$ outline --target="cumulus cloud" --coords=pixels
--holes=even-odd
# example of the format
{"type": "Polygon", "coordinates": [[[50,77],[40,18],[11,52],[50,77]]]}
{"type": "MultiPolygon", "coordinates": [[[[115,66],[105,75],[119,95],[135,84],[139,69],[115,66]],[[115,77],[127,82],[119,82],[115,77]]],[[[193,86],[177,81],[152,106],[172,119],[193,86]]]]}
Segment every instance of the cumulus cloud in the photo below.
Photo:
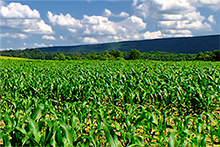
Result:
{"type": "Polygon", "coordinates": [[[125,12],[122,11],[118,16],[121,17],[129,17],[129,14],[125,12]]]}
{"type": "Polygon", "coordinates": [[[108,17],[112,16],[112,12],[108,9],[105,9],[104,12],[104,16],[108,17]]]}
{"type": "Polygon", "coordinates": [[[216,11],[216,10],[220,9],[220,0],[189,0],[192,4],[198,7],[206,7],[216,11]]]}
{"type": "Polygon", "coordinates": [[[62,40],[66,40],[67,39],[62,36],[58,37],[62,40]]]}
{"type": "MultiPolygon", "coordinates": [[[[197,0],[197,2],[190,0],[150,0],[152,1],[144,0],[134,0],[133,5],[135,9],[137,14],[145,18],[146,21],[149,18],[154,22],[156,27],[161,31],[163,36],[165,37],[169,37],[192,36],[192,32],[195,31],[202,31],[206,30],[207,31],[211,31],[212,29],[211,24],[209,23],[214,22],[214,18],[212,21],[212,16],[209,17],[208,22],[206,21],[206,17],[201,15],[197,8],[200,2],[200,5],[205,4],[205,3],[205,1],[201,0],[197,0]]],[[[206,4],[210,4],[209,5],[218,3],[219,0],[207,0],[206,4]]]]}
{"type": "Polygon", "coordinates": [[[0,34],[0,38],[8,37],[9,38],[13,38],[26,39],[28,36],[26,34],[18,33],[11,33],[13,34],[9,33],[3,33],[5,34],[0,34]]]}
{"type": "Polygon", "coordinates": [[[10,4],[3,6],[5,5],[0,6],[0,17],[1,23],[0,21],[0,26],[3,27],[10,29],[13,29],[13,32],[18,32],[18,33],[22,32],[25,34],[52,34],[53,32],[52,28],[48,25],[40,18],[40,14],[36,9],[32,10],[31,10],[29,6],[20,4],[21,3],[10,3],[10,4]]]}
{"type": "Polygon", "coordinates": [[[80,21],[75,19],[76,18],[71,17],[71,15],[69,14],[63,15],[61,12],[60,15],[56,15],[49,11],[48,11],[47,15],[51,23],[54,25],[66,27],[79,28],[83,26],[80,23],[80,21]]]}
{"type": "Polygon", "coordinates": [[[150,32],[148,31],[143,34],[145,40],[146,39],[151,39],[162,38],[163,36],[161,32],[162,31],[150,32]]]}
{"type": "Polygon", "coordinates": [[[131,30],[134,29],[138,31],[143,30],[145,29],[147,25],[143,20],[143,19],[138,17],[134,15],[132,15],[132,16],[123,21],[118,23],[119,25],[123,26],[123,27],[131,30]]]}
{"type": "Polygon", "coordinates": [[[211,15],[208,17],[208,21],[212,24],[216,24],[216,20],[215,22],[214,17],[215,16],[211,15]]]}
{"type": "MultiPolygon", "coordinates": [[[[118,41],[136,39],[143,39],[144,37],[140,32],[145,30],[147,25],[143,20],[143,19],[138,17],[134,15],[125,18],[121,21],[118,22],[110,21],[108,17],[106,16],[98,16],[94,15],[90,16],[84,15],[82,19],[77,19],[73,18],[70,14],[63,15],[63,14],[56,15],[49,11],[47,16],[48,16],[49,21],[55,26],[57,26],[65,28],[69,31],[70,31],[74,38],[78,38],[79,41],[86,43],[94,43],[103,42],[118,41]]],[[[112,15],[111,11],[106,10],[106,15],[112,15]]],[[[123,13],[120,15],[124,15],[123,13]]]]}
{"type": "Polygon", "coordinates": [[[40,43],[34,43],[33,46],[36,47],[45,47],[48,46],[43,43],[39,44],[40,43]]]}
{"type": "Polygon", "coordinates": [[[90,16],[84,15],[84,17],[81,21],[83,25],[83,34],[90,35],[113,35],[117,34],[117,26],[106,17],[100,16],[90,16]]]}
{"type": "Polygon", "coordinates": [[[43,34],[42,39],[49,40],[55,40],[57,39],[53,36],[44,35],[43,34]]]}
{"type": "Polygon", "coordinates": [[[90,37],[85,37],[83,40],[84,43],[92,43],[90,44],[98,43],[98,40],[94,38],[90,37]]]}
{"type": "Polygon", "coordinates": [[[115,14],[110,11],[109,9],[105,9],[103,15],[107,17],[129,17],[129,14],[123,11],[119,14],[115,14]]]}
{"type": "Polygon", "coordinates": [[[1,13],[0,12],[1,17],[6,18],[40,18],[40,14],[39,13],[36,9],[32,10],[31,10],[29,6],[25,5],[21,5],[20,3],[10,3],[9,5],[5,7],[6,6],[1,7],[0,11],[1,13]]]}

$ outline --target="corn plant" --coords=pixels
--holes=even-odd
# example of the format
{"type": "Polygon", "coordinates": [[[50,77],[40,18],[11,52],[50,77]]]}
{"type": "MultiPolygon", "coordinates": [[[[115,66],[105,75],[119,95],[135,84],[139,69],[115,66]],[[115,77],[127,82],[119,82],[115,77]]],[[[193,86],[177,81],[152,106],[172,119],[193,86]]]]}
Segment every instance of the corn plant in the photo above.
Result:
{"type": "Polygon", "coordinates": [[[57,61],[19,60],[0,60],[1,64],[1,76],[0,139],[0,144],[4,146],[173,146],[218,146],[220,143],[220,138],[219,134],[220,128],[220,81],[219,62],[183,62],[135,61],[67,61],[61,62],[57,61]]]}

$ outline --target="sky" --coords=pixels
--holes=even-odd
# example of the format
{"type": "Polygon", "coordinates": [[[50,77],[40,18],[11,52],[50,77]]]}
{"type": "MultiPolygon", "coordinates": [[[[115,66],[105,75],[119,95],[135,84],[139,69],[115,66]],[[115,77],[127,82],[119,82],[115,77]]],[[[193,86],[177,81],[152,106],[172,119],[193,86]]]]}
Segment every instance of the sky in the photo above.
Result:
{"type": "Polygon", "coordinates": [[[137,40],[178,37],[187,37],[220,34],[220,0],[77,0],[79,1],[73,0],[16,0],[0,0],[0,40],[1,38],[0,50],[33,48],[53,46],[65,46],[91,44],[137,40]]]}

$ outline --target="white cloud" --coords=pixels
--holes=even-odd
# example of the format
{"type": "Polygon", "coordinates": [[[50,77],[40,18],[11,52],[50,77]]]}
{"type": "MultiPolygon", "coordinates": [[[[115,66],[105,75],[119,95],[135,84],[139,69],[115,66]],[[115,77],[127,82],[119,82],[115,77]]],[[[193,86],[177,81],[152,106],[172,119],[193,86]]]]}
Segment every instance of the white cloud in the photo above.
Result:
{"type": "Polygon", "coordinates": [[[77,31],[78,30],[74,29],[69,28],[68,30],[73,33],[76,33],[77,31]]]}
{"type": "Polygon", "coordinates": [[[110,11],[109,9],[105,9],[103,15],[107,17],[129,17],[129,14],[123,11],[119,14],[115,14],[110,11]]]}
{"type": "Polygon", "coordinates": [[[90,16],[84,15],[84,17],[81,21],[81,22],[83,25],[83,33],[87,35],[115,35],[117,32],[116,28],[117,26],[106,17],[100,16],[90,16]]]}
{"type": "Polygon", "coordinates": [[[151,10],[156,10],[156,8],[154,8],[154,4],[153,6],[152,3],[150,1],[140,0],[133,0],[133,6],[135,9],[137,14],[145,18],[146,19],[148,17],[150,9],[151,10]],[[152,6],[150,6],[151,4],[152,6]]]}
{"type": "Polygon", "coordinates": [[[192,4],[198,7],[206,7],[212,9],[216,11],[216,10],[220,9],[220,0],[189,0],[192,4]]]}
{"type": "Polygon", "coordinates": [[[82,26],[79,21],[72,17],[71,16],[70,14],[63,15],[61,12],[60,15],[56,15],[49,11],[48,11],[47,15],[51,23],[54,25],[66,27],[79,28],[82,26]]]}
{"type": "Polygon", "coordinates": [[[36,9],[32,10],[31,10],[29,6],[25,5],[21,5],[20,3],[10,3],[9,5],[5,7],[6,6],[2,6],[0,9],[0,16],[4,18],[27,18],[25,19],[30,18],[40,18],[40,14],[36,9]]]}
{"type": "Polygon", "coordinates": [[[161,32],[162,31],[150,32],[148,31],[143,34],[145,40],[146,39],[151,39],[162,38],[163,36],[161,32]]]}
{"type": "Polygon", "coordinates": [[[216,20],[215,22],[214,17],[215,16],[211,15],[208,17],[208,21],[212,24],[216,24],[216,20]]]}
{"type": "Polygon", "coordinates": [[[0,38],[8,37],[9,38],[13,38],[26,39],[28,36],[26,34],[18,33],[9,34],[11,33],[6,33],[4,34],[0,34],[0,38]]]}
{"type": "Polygon", "coordinates": [[[52,28],[48,25],[40,18],[40,14],[39,13],[36,9],[32,10],[31,10],[29,6],[20,4],[21,3],[10,3],[9,5],[3,6],[0,7],[0,21],[1,19],[0,26],[2,27],[6,27],[9,29],[13,29],[13,32],[17,32],[18,33],[22,32],[28,34],[26,33],[33,34],[52,34],[53,32],[52,28]]]}
{"type": "Polygon", "coordinates": [[[132,17],[129,17],[125,20],[121,22],[119,22],[120,25],[127,29],[130,29],[130,31],[135,30],[133,31],[137,31],[144,30],[146,27],[147,25],[144,21],[143,23],[143,19],[138,17],[134,15],[130,16],[132,17]]]}
{"type": "Polygon", "coordinates": [[[24,21],[25,22],[20,24],[24,24],[26,26],[30,26],[26,29],[25,27],[23,30],[24,32],[32,34],[52,34],[54,33],[51,27],[52,26],[50,26],[46,24],[45,23],[43,20],[27,20],[27,19],[24,21]]]}
{"type": "Polygon", "coordinates": [[[132,6],[136,6],[138,2],[138,0],[133,0],[132,6]]]}
{"type": "Polygon", "coordinates": [[[39,44],[40,43],[34,43],[33,46],[36,47],[45,47],[48,46],[43,43],[39,44]]]}
{"type": "Polygon", "coordinates": [[[98,43],[98,40],[94,38],[90,37],[85,37],[83,40],[84,43],[89,43],[93,44],[94,43],[98,43]]]}
{"type": "Polygon", "coordinates": [[[164,13],[177,14],[185,12],[190,12],[195,11],[195,7],[191,5],[188,1],[189,0],[153,0],[156,5],[157,9],[161,12],[164,13]]]}
{"type": "Polygon", "coordinates": [[[122,11],[118,16],[119,17],[129,17],[129,14],[125,12],[122,11]]]}
{"type": "Polygon", "coordinates": [[[13,48],[0,48],[0,51],[13,50],[13,48]]]}
{"type": "MultiPolygon", "coordinates": [[[[169,36],[169,37],[186,36],[192,36],[192,32],[195,31],[211,31],[212,29],[211,25],[207,22],[206,21],[206,17],[202,16],[199,11],[198,11],[196,6],[196,2],[192,0],[150,0],[152,1],[144,0],[134,0],[133,5],[135,9],[137,14],[143,17],[144,17],[146,21],[149,18],[154,22],[156,27],[161,31],[164,37],[169,36]]],[[[216,2],[220,0],[210,0],[209,5],[210,3],[214,4],[214,1],[216,2]]],[[[211,20],[212,22],[211,17],[207,20],[211,20]]],[[[201,2],[203,0],[196,0],[199,1],[201,2]]]]}
{"type": "Polygon", "coordinates": [[[108,9],[106,9],[105,8],[104,13],[103,15],[107,17],[111,17],[112,16],[112,12],[108,9]]]}
{"type": "MultiPolygon", "coordinates": [[[[193,35],[191,34],[176,34],[175,33],[175,37],[193,37],[193,35]]],[[[174,35],[172,34],[163,34],[163,37],[167,38],[171,38],[174,37],[174,35]]]]}
{"type": "Polygon", "coordinates": [[[61,41],[62,40],[66,40],[67,39],[62,36],[60,36],[61,41]]]}
{"type": "Polygon", "coordinates": [[[99,16],[94,16],[96,15],[90,16],[85,15],[84,14],[83,19],[81,22],[84,24],[93,25],[98,25],[102,23],[105,23],[109,21],[107,17],[99,16]]]}
{"type": "MultiPolygon", "coordinates": [[[[74,37],[74,41],[77,41],[76,37],[77,39],[78,37],[78,42],[94,43],[101,42],[105,42],[118,41],[136,39],[142,39],[144,38],[142,34],[140,33],[145,30],[147,25],[143,20],[143,19],[133,15],[129,17],[124,18],[122,21],[116,22],[109,20],[108,17],[104,16],[94,16],[96,15],[90,16],[84,15],[82,20],[73,18],[70,14],[63,15],[63,14],[58,15],[51,12],[48,12],[48,18],[50,22],[54,25],[59,26],[65,28],[71,32],[73,39],[74,37]]],[[[106,14],[110,15],[112,14],[110,11],[106,10],[106,14]]],[[[122,13],[121,12],[121,16],[126,14],[122,13]]]]}
{"type": "Polygon", "coordinates": [[[191,31],[187,30],[166,30],[166,33],[171,34],[187,34],[191,36],[191,34],[192,36],[191,31]]]}
{"type": "Polygon", "coordinates": [[[42,39],[49,40],[55,40],[57,39],[53,36],[44,35],[43,34],[42,39]]]}

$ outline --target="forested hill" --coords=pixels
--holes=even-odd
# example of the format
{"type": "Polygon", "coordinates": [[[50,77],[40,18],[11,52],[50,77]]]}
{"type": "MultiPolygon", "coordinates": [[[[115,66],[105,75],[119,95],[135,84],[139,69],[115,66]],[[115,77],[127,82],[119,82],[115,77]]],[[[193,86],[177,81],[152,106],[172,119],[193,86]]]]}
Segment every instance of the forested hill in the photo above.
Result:
{"type": "Polygon", "coordinates": [[[70,46],[66,46],[48,47],[40,48],[41,51],[46,52],[52,52],[73,53],[98,53],[106,51],[116,50],[123,51],[129,51],[132,49],[137,49],[142,52],[156,51],[160,51],[172,53],[187,53],[197,54],[200,52],[211,51],[218,50],[220,47],[220,35],[213,35],[211,36],[189,37],[176,38],[156,39],[152,40],[130,41],[112,43],[100,44],[90,45],[70,46]]]}

